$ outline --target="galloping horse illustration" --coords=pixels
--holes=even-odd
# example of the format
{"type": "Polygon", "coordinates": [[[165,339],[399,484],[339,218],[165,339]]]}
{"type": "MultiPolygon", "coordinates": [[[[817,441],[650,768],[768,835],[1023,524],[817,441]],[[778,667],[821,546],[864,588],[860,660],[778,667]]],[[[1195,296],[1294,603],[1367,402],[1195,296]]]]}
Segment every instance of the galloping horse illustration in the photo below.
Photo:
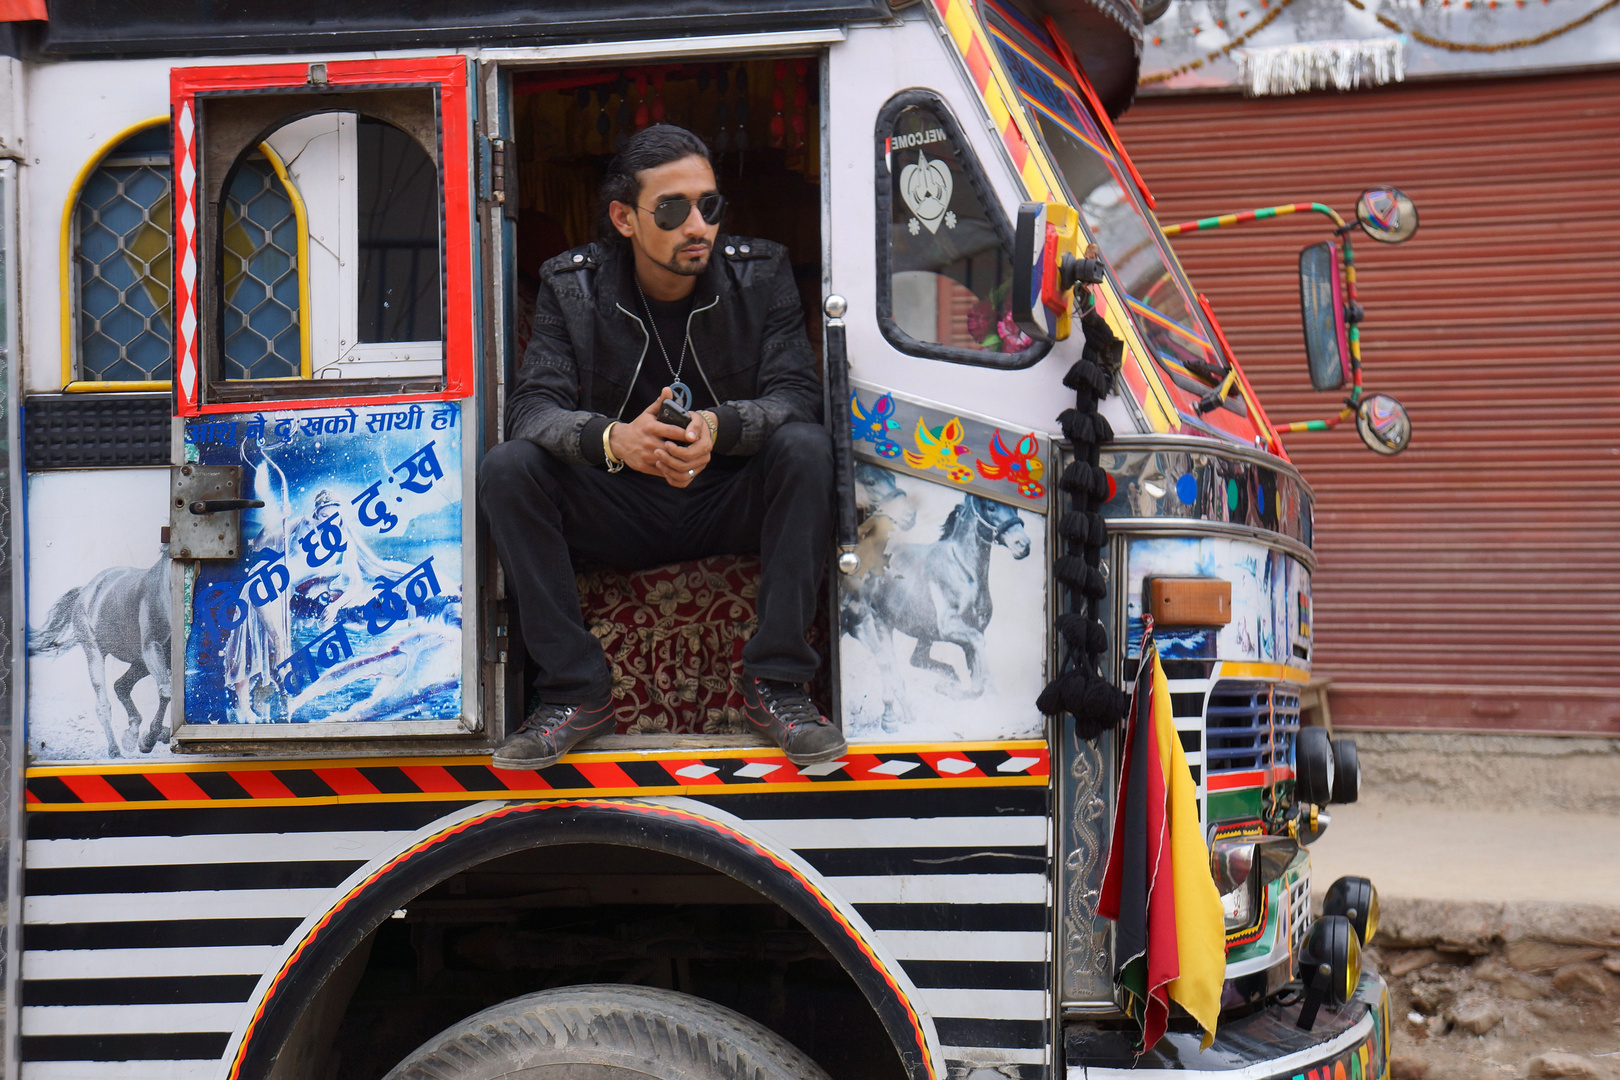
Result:
{"type": "Polygon", "coordinates": [[[903,684],[895,663],[893,634],[896,630],[916,640],[910,661],[913,666],[949,677],[952,689],[961,696],[979,697],[989,684],[984,632],[993,613],[989,581],[990,549],[998,544],[1009,549],[1015,559],[1027,558],[1032,547],[1018,510],[976,495],[968,495],[948,514],[937,543],[900,545],[891,552],[881,576],[864,584],[843,606],[842,629],[868,648],[879,667],[884,704],[882,730],[893,733],[909,718],[903,684]],[[962,689],[955,667],[931,656],[932,645],[941,640],[961,647],[969,670],[969,685],[962,689]]]}
{"type": "Polygon", "coordinates": [[[29,653],[42,656],[53,655],[79,646],[84,652],[97,702],[97,714],[107,738],[109,756],[122,756],[111,723],[111,709],[106,686],[106,659],[109,655],[130,665],[114,684],[114,691],[127,714],[129,742],[138,742],[140,753],[150,753],[160,738],[167,741],[172,731],[164,723],[172,692],[170,660],[171,626],[169,611],[169,558],[166,550],[150,568],[116,567],[100,572],[84,585],[67,590],[50,609],[45,626],[30,634],[29,653]],[[134,686],[149,675],[157,683],[158,701],[149,730],[141,734],[142,717],[131,696],[134,686]]]}

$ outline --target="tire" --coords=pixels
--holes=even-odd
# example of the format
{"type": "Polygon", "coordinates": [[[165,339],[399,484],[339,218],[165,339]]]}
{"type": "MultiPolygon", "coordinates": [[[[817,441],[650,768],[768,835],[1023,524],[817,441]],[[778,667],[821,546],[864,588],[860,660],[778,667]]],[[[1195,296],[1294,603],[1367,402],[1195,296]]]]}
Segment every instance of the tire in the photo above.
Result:
{"type": "Polygon", "coordinates": [[[1361,770],[1358,751],[1354,740],[1349,738],[1332,739],[1332,748],[1335,765],[1332,798],[1333,802],[1339,804],[1351,804],[1357,801],[1361,784],[1361,770]]]}
{"type": "Polygon", "coordinates": [[[830,1080],[827,1074],[805,1054],[762,1025],[714,1003],[669,990],[625,985],[581,985],[548,990],[506,1001],[455,1024],[424,1044],[388,1073],[384,1080],[830,1080]]]}

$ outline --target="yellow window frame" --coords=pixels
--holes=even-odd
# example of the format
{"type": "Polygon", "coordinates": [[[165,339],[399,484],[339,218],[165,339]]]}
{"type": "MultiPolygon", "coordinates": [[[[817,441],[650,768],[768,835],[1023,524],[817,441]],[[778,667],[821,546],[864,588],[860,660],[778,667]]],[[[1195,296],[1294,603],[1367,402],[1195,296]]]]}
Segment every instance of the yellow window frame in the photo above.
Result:
{"type": "MultiPolygon", "coordinates": [[[[143,131],[171,123],[167,114],[134,123],[114,134],[87,159],[70,186],[62,214],[59,251],[61,314],[61,365],[62,391],[70,393],[168,391],[172,385],[171,380],[138,380],[110,381],[76,379],[77,343],[75,326],[78,306],[73,270],[75,213],[84,188],[107,157],[126,140],[143,131]]],[[[300,335],[300,376],[288,377],[310,379],[312,366],[312,332],[310,319],[309,234],[306,207],[300,191],[290,177],[281,158],[267,142],[258,146],[283,186],[293,210],[297,235],[297,247],[300,335]]],[[[169,230],[172,251],[173,231],[169,230]]]]}

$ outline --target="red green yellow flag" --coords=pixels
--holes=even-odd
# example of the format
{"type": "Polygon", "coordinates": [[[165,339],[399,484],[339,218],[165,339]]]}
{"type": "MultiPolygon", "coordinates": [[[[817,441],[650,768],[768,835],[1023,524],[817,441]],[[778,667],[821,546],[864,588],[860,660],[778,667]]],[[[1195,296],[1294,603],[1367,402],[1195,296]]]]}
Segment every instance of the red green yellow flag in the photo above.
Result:
{"type": "Polygon", "coordinates": [[[1196,790],[1173,720],[1168,685],[1156,648],[1146,640],[1125,734],[1125,750],[1113,837],[1098,912],[1117,923],[1115,980],[1127,1011],[1143,1026],[1139,1053],[1154,1046],[1166,1031],[1171,1001],[1186,1011],[1201,1026],[1205,1048],[1214,1038],[1225,971],[1225,932],[1222,905],[1211,875],[1209,855],[1199,818],[1196,790]]]}

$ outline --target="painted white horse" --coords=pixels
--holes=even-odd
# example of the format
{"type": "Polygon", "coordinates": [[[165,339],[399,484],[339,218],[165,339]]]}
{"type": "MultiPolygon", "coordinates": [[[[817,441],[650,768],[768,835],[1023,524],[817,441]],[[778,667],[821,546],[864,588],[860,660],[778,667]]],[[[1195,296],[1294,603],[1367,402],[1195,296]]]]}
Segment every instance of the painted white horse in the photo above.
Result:
{"type": "Polygon", "coordinates": [[[990,551],[996,545],[1007,547],[1015,559],[1027,558],[1032,546],[1018,510],[976,495],[968,495],[948,514],[939,541],[927,544],[902,544],[889,553],[886,567],[861,590],[854,604],[847,598],[842,611],[842,628],[868,648],[879,667],[884,705],[881,727],[892,734],[908,718],[903,683],[895,664],[893,633],[897,631],[915,639],[911,665],[947,677],[953,690],[966,698],[982,696],[989,684],[984,632],[994,614],[989,582],[990,551]],[[931,657],[932,646],[941,640],[961,647],[969,672],[969,686],[962,688],[955,667],[931,657]]]}
{"type": "Polygon", "coordinates": [[[164,724],[172,692],[170,659],[171,625],[169,610],[169,558],[166,550],[150,568],[113,567],[96,574],[88,583],[68,590],[52,605],[43,628],[30,633],[29,648],[31,655],[48,656],[77,647],[83,649],[96,699],[97,715],[107,738],[109,756],[122,756],[111,723],[111,709],[106,686],[106,660],[109,655],[130,665],[112,687],[128,718],[126,741],[142,753],[149,753],[160,739],[167,741],[173,732],[164,724]],[[155,680],[159,700],[148,729],[141,733],[142,717],[131,696],[134,686],[149,676],[155,680]]]}

